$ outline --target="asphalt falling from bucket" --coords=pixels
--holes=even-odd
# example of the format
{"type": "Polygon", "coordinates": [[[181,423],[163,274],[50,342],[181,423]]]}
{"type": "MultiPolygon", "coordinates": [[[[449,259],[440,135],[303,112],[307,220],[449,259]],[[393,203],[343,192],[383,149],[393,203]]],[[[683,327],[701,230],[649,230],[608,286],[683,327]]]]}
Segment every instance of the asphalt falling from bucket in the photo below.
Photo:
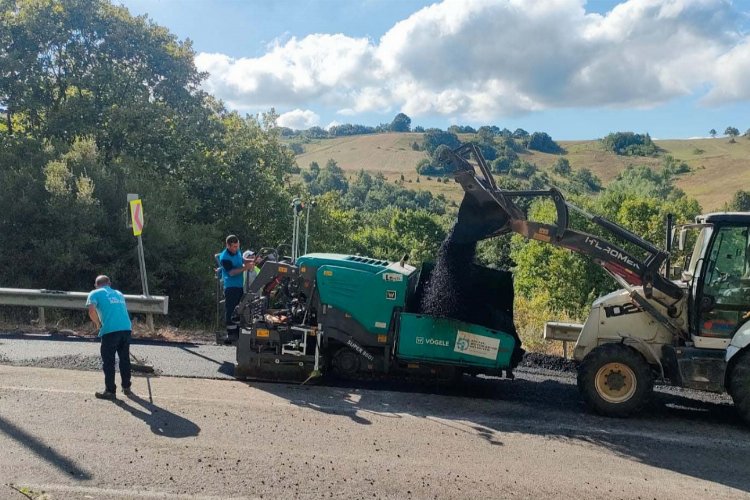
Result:
{"type": "Polygon", "coordinates": [[[454,239],[455,226],[442,243],[438,253],[437,261],[422,299],[421,312],[428,315],[458,319],[464,321],[471,322],[472,308],[468,300],[471,290],[471,268],[476,252],[476,242],[468,243],[459,243],[454,239]]]}
{"type": "Polygon", "coordinates": [[[522,358],[524,351],[513,322],[513,287],[511,274],[478,266],[474,263],[477,241],[466,242],[461,238],[457,238],[456,234],[467,234],[466,228],[460,226],[463,220],[459,219],[440,246],[435,265],[424,288],[419,309],[422,314],[459,320],[508,333],[516,339],[516,346],[511,361],[511,367],[515,367],[522,358]]]}

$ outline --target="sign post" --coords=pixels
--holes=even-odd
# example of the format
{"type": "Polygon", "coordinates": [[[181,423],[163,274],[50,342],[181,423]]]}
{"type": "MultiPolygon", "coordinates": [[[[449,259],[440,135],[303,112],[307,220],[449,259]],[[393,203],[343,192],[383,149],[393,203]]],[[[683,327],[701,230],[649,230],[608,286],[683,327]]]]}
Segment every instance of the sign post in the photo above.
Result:
{"type": "MultiPolygon", "coordinates": [[[[138,254],[143,296],[150,297],[147,280],[145,262],[145,257],[141,235],[143,231],[144,223],[144,217],[142,201],[137,194],[128,194],[128,199],[130,211],[130,220],[134,236],[137,238],[138,246],[138,254]]],[[[147,314],[147,323],[150,330],[154,331],[153,318],[153,314],[147,314]]]]}

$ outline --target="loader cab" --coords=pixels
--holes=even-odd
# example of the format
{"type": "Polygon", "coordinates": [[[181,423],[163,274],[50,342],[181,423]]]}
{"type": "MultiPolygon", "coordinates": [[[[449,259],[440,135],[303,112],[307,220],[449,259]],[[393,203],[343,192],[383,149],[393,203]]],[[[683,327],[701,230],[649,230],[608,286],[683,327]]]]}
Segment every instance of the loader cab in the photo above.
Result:
{"type": "MultiPolygon", "coordinates": [[[[688,305],[691,336],[695,346],[711,349],[725,349],[739,325],[744,322],[750,309],[750,214],[741,213],[721,213],[698,216],[696,224],[688,225],[687,229],[699,230],[692,253],[683,270],[682,279],[687,282],[690,292],[688,305]]],[[[684,248],[686,228],[680,235],[680,246],[684,248]]]]}

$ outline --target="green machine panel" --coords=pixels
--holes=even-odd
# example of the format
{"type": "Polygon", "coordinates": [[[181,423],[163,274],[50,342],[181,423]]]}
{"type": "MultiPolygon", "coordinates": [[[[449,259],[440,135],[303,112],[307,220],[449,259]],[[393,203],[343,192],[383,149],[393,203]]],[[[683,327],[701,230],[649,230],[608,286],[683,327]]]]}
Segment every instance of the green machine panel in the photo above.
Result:
{"type": "Polygon", "coordinates": [[[513,336],[503,332],[486,328],[482,326],[451,319],[418,314],[401,313],[400,320],[397,352],[399,359],[475,366],[500,369],[509,367],[515,344],[513,336]]]}
{"type": "MultiPolygon", "coordinates": [[[[389,329],[395,307],[404,307],[409,283],[408,276],[414,269],[402,270],[384,261],[382,265],[365,265],[357,261],[340,262],[320,260],[316,278],[321,300],[323,303],[348,313],[368,331],[374,334],[386,334],[389,329]]],[[[311,265],[312,261],[305,263],[311,265]]]]}

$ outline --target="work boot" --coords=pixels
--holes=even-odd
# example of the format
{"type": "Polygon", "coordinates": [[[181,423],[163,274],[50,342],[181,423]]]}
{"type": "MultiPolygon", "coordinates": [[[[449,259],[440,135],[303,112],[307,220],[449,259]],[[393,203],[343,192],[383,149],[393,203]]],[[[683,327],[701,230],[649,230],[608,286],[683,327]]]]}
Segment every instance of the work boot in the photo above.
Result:
{"type": "Polygon", "coordinates": [[[99,399],[111,400],[115,400],[117,395],[113,392],[112,392],[105,390],[100,392],[95,392],[95,397],[99,399]]]}

